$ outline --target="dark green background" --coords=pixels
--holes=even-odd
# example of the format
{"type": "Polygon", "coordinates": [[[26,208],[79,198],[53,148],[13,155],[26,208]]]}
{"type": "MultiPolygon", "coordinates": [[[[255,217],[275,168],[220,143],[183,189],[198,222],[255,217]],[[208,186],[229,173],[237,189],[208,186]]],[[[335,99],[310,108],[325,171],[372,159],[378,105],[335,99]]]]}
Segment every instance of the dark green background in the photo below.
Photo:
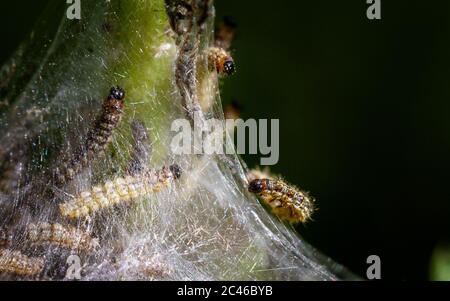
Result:
{"type": "MultiPolygon", "coordinates": [[[[382,21],[369,21],[366,17],[366,0],[267,1],[216,0],[218,16],[233,15],[239,24],[238,37],[233,46],[233,52],[238,68],[237,74],[226,80],[223,90],[224,103],[237,99],[243,106],[243,118],[280,118],[280,162],[271,169],[316,196],[319,209],[312,222],[299,229],[311,244],[360,275],[365,275],[367,257],[372,254],[380,255],[382,262],[382,278],[387,279],[427,279],[430,256],[436,244],[450,242],[450,195],[448,191],[450,164],[450,1],[382,0],[382,21]]],[[[2,39],[0,61],[6,59],[31,28],[46,0],[1,2],[0,32],[2,39]]],[[[259,157],[250,156],[245,159],[251,167],[258,162],[259,157]]]]}

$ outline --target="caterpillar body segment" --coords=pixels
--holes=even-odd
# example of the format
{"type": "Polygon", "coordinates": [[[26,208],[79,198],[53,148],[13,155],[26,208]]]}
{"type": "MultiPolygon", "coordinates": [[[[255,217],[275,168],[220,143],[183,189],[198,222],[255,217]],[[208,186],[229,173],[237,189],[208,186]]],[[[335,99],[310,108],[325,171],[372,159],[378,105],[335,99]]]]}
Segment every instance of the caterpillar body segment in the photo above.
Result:
{"type": "Polygon", "coordinates": [[[111,140],[114,130],[119,124],[122,118],[124,105],[125,93],[123,89],[119,87],[112,87],[109,95],[105,100],[102,106],[102,112],[95,122],[93,128],[88,132],[86,141],[82,147],[74,154],[72,158],[55,169],[56,181],[56,185],[60,187],[71,180],[93,161],[96,158],[102,154],[111,140]]]}
{"type": "Polygon", "coordinates": [[[91,237],[89,234],[70,226],[64,226],[58,223],[52,224],[42,222],[44,223],[32,224],[27,227],[26,237],[28,242],[35,246],[53,246],[65,248],[72,250],[88,252],[93,251],[99,247],[99,244],[97,239],[91,237]]]}
{"type": "Polygon", "coordinates": [[[9,274],[26,277],[36,277],[40,275],[44,268],[44,260],[40,258],[33,258],[26,256],[21,253],[17,251],[13,251],[8,249],[0,249],[0,274],[9,274]]]}
{"type": "Polygon", "coordinates": [[[293,223],[303,223],[310,219],[313,212],[313,201],[307,194],[287,184],[280,180],[264,179],[255,179],[249,183],[248,188],[249,192],[257,194],[266,204],[270,206],[274,214],[278,216],[281,219],[293,223]]]}
{"type": "Polygon", "coordinates": [[[119,204],[125,204],[150,194],[158,192],[162,189],[169,186],[175,180],[181,176],[181,168],[177,165],[172,165],[169,167],[163,167],[160,171],[146,173],[136,176],[128,176],[124,178],[118,178],[95,187],[88,191],[83,192],[74,199],[60,205],[60,212],[62,216],[72,219],[76,219],[86,217],[103,209],[112,207],[119,204]]]}

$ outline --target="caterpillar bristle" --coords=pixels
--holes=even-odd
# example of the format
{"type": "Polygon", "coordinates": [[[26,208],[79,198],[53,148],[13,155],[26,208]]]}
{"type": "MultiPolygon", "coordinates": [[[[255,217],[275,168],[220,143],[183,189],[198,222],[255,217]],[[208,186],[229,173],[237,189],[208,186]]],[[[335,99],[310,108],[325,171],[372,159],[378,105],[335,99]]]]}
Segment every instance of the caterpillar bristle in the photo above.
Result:
{"type": "Polygon", "coordinates": [[[313,212],[313,201],[307,194],[291,186],[280,180],[266,179],[255,179],[250,182],[248,186],[249,192],[254,193],[260,197],[267,205],[269,205],[273,213],[281,219],[291,223],[303,223],[310,219],[313,212]]]}
{"type": "Polygon", "coordinates": [[[125,204],[150,194],[158,192],[165,187],[168,187],[175,180],[179,178],[181,174],[181,168],[177,165],[173,165],[169,167],[164,167],[160,170],[155,172],[149,172],[136,176],[128,176],[124,178],[119,178],[94,187],[88,191],[83,192],[73,199],[60,205],[60,212],[62,216],[72,219],[76,219],[88,216],[92,214],[119,204],[125,204]]]}
{"type": "Polygon", "coordinates": [[[26,236],[28,242],[34,246],[54,246],[72,250],[88,252],[93,251],[99,247],[98,239],[93,238],[87,233],[70,226],[64,226],[58,223],[52,224],[43,222],[36,224],[32,224],[27,227],[26,236]]]}
{"type": "Polygon", "coordinates": [[[56,168],[55,172],[56,180],[56,184],[59,188],[71,180],[93,161],[96,158],[103,154],[112,137],[114,129],[118,126],[121,120],[124,106],[125,91],[119,87],[112,87],[108,96],[103,103],[102,108],[102,112],[96,120],[92,129],[88,132],[86,141],[71,158],[60,166],[56,168]]]}
{"type": "Polygon", "coordinates": [[[44,266],[44,260],[40,258],[32,258],[25,255],[17,251],[13,251],[8,249],[0,249],[0,274],[10,274],[18,276],[27,277],[33,278],[39,276],[43,270],[44,266]]]}

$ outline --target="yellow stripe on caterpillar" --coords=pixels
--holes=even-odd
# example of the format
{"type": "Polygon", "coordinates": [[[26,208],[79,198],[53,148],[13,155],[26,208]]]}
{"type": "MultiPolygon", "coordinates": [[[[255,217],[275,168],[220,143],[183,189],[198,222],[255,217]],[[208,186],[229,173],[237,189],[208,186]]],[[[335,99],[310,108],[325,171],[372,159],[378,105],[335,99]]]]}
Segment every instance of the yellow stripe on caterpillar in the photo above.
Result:
{"type": "Polygon", "coordinates": [[[250,182],[248,188],[249,192],[257,194],[264,202],[271,207],[273,213],[281,219],[293,223],[304,223],[310,218],[314,210],[313,205],[313,200],[305,193],[291,186],[280,180],[264,179],[255,179],[250,182]]]}
{"type": "Polygon", "coordinates": [[[72,200],[64,203],[60,205],[60,212],[62,216],[74,219],[82,218],[106,208],[112,207],[118,204],[127,203],[147,195],[158,192],[163,188],[169,186],[173,180],[178,179],[181,175],[181,168],[176,164],[169,167],[164,167],[160,170],[155,172],[150,172],[137,176],[128,176],[124,178],[119,178],[94,187],[91,190],[83,192],[72,200]]]}
{"type": "Polygon", "coordinates": [[[42,271],[44,267],[44,260],[40,258],[32,258],[28,257],[17,251],[13,251],[8,249],[2,249],[0,252],[0,273],[5,273],[28,277],[35,277],[39,275],[42,271]]]}
{"type": "Polygon", "coordinates": [[[58,223],[52,224],[43,222],[36,224],[32,224],[27,227],[26,236],[28,241],[33,245],[48,245],[61,247],[79,251],[93,251],[99,246],[98,239],[93,238],[87,233],[70,226],[64,226],[58,223]]]}

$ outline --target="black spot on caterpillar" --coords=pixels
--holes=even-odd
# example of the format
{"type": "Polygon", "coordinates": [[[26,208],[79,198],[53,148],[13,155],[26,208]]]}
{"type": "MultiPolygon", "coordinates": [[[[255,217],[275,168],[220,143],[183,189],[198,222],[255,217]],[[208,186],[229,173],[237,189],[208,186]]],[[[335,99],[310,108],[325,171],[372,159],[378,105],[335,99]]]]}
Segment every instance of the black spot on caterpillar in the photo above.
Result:
{"type": "Polygon", "coordinates": [[[231,56],[225,49],[217,47],[210,47],[207,51],[208,63],[210,70],[216,70],[220,74],[232,75],[235,71],[235,66],[233,58],[231,56]]]}
{"type": "Polygon", "coordinates": [[[147,164],[151,153],[150,137],[145,125],[142,121],[136,120],[131,125],[132,129],[132,133],[134,141],[134,144],[131,155],[131,159],[127,170],[130,175],[135,175],[141,173],[145,170],[147,164]]]}
{"type": "Polygon", "coordinates": [[[215,35],[215,47],[223,48],[225,50],[229,50],[233,41],[235,37],[235,33],[237,25],[237,23],[231,17],[227,16],[225,16],[221,24],[216,28],[215,35]]]}
{"type": "Polygon", "coordinates": [[[103,103],[101,115],[96,120],[92,129],[88,132],[86,142],[73,156],[69,161],[64,163],[55,169],[56,181],[56,185],[60,187],[75,177],[81,170],[87,166],[96,158],[103,153],[110,141],[112,136],[113,130],[117,127],[121,120],[124,106],[125,91],[119,87],[112,87],[110,93],[103,103]]]}
{"type": "Polygon", "coordinates": [[[125,204],[132,201],[153,193],[159,192],[162,188],[170,186],[170,184],[181,176],[181,168],[176,164],[169,167],[164,167],[160,170],[155,172],[149,172],[136,176],[128,176],[124,178],[119,178],[94,187],[88,191],[83,192],[71,200],[60,205],[60,214],[64,217],[75,219],[86,217],[103,209],[112,207],[119,204],[125,204]]]}
{"type": "Polygon", "coordinates": [[[88,252],[93,251],[98,248],[99,244],[97,239],[93,238],[87,233],[70,226],[64,226],[58,223],[52,224],[43,222],[41,223],[29,225],[26,230],[26,236],[27,242],[34,246],[52,246],[74,250],[81,252],[85,251],[88,252]]]}
{"type": "Polygon", "coordinates": [[[270,206],[274,214],[278,216],[280,219],[285,220],[291,223],[296,223],[298,222],[303,223],[309,219],[313,212],[313,200],[304,192],[300,191],[295,188],[288,185],[281,180],[263,179],[255,179],[249,183],[248,188],[249,192],[257,194],[266,204],[270,206]]]}
{"type": "Polygon", "coordinates": [[[17,251],[13,251],[8,249],[0,249],[0,274],[10,274],[25,277],[36,277],[40,275],[44,267],[44,260],[40,258],[32,258],[28,257],[17,251]]]}

